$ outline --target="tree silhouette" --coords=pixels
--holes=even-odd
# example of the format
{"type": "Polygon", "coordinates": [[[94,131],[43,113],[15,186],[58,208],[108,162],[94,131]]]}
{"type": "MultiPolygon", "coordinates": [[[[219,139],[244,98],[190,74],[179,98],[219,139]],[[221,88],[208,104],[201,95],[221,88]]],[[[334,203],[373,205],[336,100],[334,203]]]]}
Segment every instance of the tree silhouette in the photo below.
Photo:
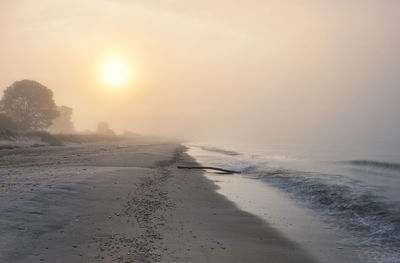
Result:
{"type": "Polygon", "coordinates": [[[59,116],[53,120],[52,124],[49,128],[50,133],[51,132],[58,133],[73,133],[74,131],[74,125],[71,119],[73,110],[72,108],[65,106],[59,106],[58,108],[59,116]]]}
{"type": "Polygon", "coordinates": [[[16,130],[17,128],[17,126],[15,122],[8,116],[2,113],[0,113],[0,129],[16,130]]]}
{"type": "Polygon", "coordinates": [[[19,130],[26,131],[39,130],[44,129],[50,126],[52,122],[59,114],[57,110],[57,107],[53,99],[53,92],[49,89],[36,81],[30,80],[23,80],[21,81],[16,81],[4,91],[4,95],[0,103],[1,111],[15,122],[19,130]]]}

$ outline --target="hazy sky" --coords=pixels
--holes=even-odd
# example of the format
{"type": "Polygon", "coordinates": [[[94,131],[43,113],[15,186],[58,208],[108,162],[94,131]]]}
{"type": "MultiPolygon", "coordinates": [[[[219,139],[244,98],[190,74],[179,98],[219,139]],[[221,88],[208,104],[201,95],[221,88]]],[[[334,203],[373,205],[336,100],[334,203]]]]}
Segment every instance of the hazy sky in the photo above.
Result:
{"type": "Polygon", "coordinates": [[[218,0],[191,1],[187,0],[145,0],[141,1],[127,0],[0,0],[0,89],[4,89],[15,80],[34,79],[54,90],[56,104],[74,107],[74,121],[78,130],[93,129],[98,121],[107,121],[118,131],[129,129],[142,133],[163,134],[199,140],[213,139],[279,141],[368,141],[400,139],[399,105],[400,101],[400,15],[400,2],[385,0],[270,0],[218,0]],[[105,61],[115,58],[124,61],[130,73],[126,86],[119,88],[106,87],[99,73],[99,69],[105,61]]]}

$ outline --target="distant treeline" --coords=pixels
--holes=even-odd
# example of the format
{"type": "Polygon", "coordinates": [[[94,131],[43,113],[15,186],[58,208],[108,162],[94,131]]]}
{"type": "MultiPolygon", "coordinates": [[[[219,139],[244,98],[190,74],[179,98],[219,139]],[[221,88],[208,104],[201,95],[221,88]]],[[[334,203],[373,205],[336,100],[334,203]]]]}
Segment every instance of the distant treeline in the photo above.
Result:
{"type": "MultiPolygon", "coordinates": [[[[75,134],[74,125],[72,121],[72,117],[73,109],[67,106],[57,106],[53,98],[53,91],[36,81],[32,80],[15,81],[11,86],[7,87],[4,91],[3,97],[0,101],[0,130],[7,130],[22,133],[29,133],[41,131],[48,131],[57,134],[75,134]]],[[[116,136],[115,132],[110,128],[106,122],[99,122],[95,133],[102,136],[116,136]]],[[[91,131],[87,131],[82,134],[93,134],[91,131]]],[[[124,132],[128,135],[129,132],[124,132]]]]}

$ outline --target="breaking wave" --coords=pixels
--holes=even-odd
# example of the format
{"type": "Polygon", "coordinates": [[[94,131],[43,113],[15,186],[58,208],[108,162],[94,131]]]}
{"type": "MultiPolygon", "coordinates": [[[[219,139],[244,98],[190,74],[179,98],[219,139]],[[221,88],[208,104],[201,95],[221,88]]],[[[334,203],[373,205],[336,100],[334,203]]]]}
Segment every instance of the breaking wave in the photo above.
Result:
{"type": "Polygon", "coordinates": [[[322,178],[325,176],[305,173],[297,171],[285,170],[267,170],[259,167],[252,169],[250,175],[258,178],[284,190],[296,198],[305,201],[313,208],[336,220],[333,222],[341,228],[352,232],[354,236],[358,238],[361,245],[366,251],[367,258],[366,262],[369,262],[371,258],[376,259],[371,262],[399,262],[400,258],[400,212],[396,205],[383,201],[375,194],[367,188],[365,188],[356,181],[338,181],[335,183],[329,180],[322,178]]]}
{"type": "Polygon", "coordinates": [[[396,163],[385,162],[369,160],[352,160],[347,163],[353,164],[352,165],[369,167],[381,169],[387,169],[396,170],[400,170],[400,164],[396,163]]]}
{"type": "Polygon", "coordinates": [[[193,147],[197,147],[205,151],[218,153],[226,155],[235,156],[240,155],[240,153],[233,151],[223,149],[215,147],[207,146],[195,146],[193,147]]]}

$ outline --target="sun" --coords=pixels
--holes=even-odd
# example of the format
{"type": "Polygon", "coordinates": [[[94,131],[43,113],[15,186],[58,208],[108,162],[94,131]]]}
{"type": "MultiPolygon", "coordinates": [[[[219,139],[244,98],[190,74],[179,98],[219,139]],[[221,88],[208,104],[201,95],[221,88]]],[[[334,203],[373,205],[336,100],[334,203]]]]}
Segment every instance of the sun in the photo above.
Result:
{"type": "Polygon", "coordinates": [[[121,61],[117,60],[113,60],[105,63],[102,71],[103,77],[106,83],[110,85],[117,86],[123,85],[126,81],[127,77],[127,69],[125,65],[121,61]]]}

